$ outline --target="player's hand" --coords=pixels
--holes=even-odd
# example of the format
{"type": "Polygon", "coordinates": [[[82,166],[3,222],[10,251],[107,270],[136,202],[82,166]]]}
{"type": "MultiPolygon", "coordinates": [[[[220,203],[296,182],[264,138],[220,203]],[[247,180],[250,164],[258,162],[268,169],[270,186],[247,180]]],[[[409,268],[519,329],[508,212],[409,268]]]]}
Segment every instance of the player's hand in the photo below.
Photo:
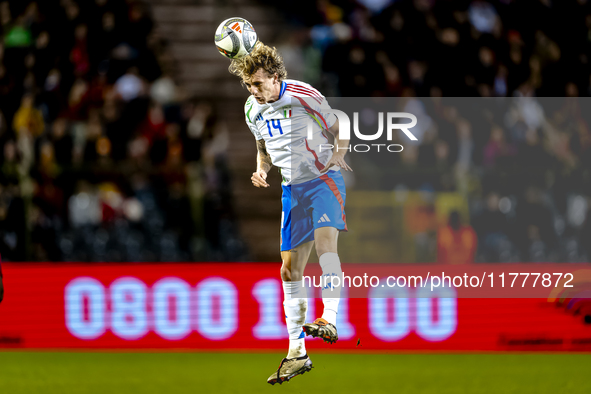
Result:
{"type": "Polygon", "coordinates": [[[263,170],[259,170],[259,171],[253,173],[251,180],[254,186],[261,188],[265,188],[270,186],[266,181],[267,177],[267,173],[263,170]]]}
{"type": "Polygon", "coordinates": [[[335,165],[340,167],[342,169],[348,171],[353,171],[349,166],[344,159],[345,154],[344,150],[343,152],[335,152],[329,161],[326,165],[320,172],[322,173],[326,173],[331,167],[335,165]]]}

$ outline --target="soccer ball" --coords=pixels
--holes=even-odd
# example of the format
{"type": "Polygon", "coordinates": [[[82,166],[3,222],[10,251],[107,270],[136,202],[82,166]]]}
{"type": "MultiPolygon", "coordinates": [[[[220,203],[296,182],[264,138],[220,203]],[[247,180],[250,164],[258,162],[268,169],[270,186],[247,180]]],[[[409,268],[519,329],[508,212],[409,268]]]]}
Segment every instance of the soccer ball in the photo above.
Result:
{"type": "Polygon", "coordinates": [[[226,20],[221,23],[216,30],[214,42],[217,48],[221,54],[231,59],[239,59],[249,54],[254,48],[258,40],[258,37],[251,23],[244,19],[239,17],[234,17],[226,20]]]}

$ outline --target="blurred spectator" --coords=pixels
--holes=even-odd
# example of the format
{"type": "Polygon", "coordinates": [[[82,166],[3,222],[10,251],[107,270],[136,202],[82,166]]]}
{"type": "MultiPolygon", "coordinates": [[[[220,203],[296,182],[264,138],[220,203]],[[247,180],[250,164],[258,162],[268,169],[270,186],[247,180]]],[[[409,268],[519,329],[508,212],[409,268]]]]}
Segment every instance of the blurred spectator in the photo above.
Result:
{"type": "Polygon", "coordinates": [[[496,165],[503,165],[503,159],[508,159],[515,155],[516,151],[512,145],[506,141],[505,134],[501,127],[493,125],[490,131],[490,138],[484,150],[484,156],[483,163],[485,166],[492,167],[496,165]]]}
{"type": "Polygon", "coordinates": [[[32,94],[27,94],[22,97],[21,105],[14,117],[13,126],[14,131],[19,134],[24,133],[30,133],[35,137],[39,136],[44,131],[44,121],[41,112],[33,106],[34,102],[34,98],[32,94]]]}
{"type": "Polygon", "coordinates": [[[25,206],[18,185],[14,183],[8,183],[0,187],[0,253],[5,260],[24,260],[26,257],[26,246],[25,242],[26,224],[23,220],[25,213],[25,206]]]}
{"type": "MultiPolygon", "coordinates": [[[[591,239],[591,209],[587,209],[587,213],[581,228],[581,239],[586,240],[591,239]]],[[[585,255],[583,261],[591,261],[591,243],[587,242],[582,242],[582,247],[585,255]]],[[[591,206],[591,201],[588,200],[588,205],[591,206]]]]}
{"type": "Polygon", "coordinates": [[[479,251],[485,261],[494,262],[501,262],[510,261],[512,256],[511,251],[509,225],[507,217],[500,211],[499,206],[501,199],[498,193],[492,192],[487,195],[485,209],[475,218],[474,227],[479,237],[478,243],[480,246],[479,251]]]}
{"type": "Polygon", "coordinates": [[[192,111],[193,112],[186,126],[185,158],[189,161],[198,161],[201,157],[201,153],[202,141],[213,134],[213,127],[216,121],[211,104],[205,101],[201,101],[195,105],[192,111]]]}
{"type": "Polygon", "coordinates": [[[524,168],[535,169],[538,171],[542,171],[548,168],[551,162],[551,158],[542,145],[539,132],[534,129],[528,128],[525,133],[525,141],[519,148],[519,153],[516,158],[520,167],[524,168]]]}
{"type": "Polygon", "coordinates": [[[437,260],[439,263],[454,264],[465,264],[474,262],[477,246],[477,236],[471,226],[462,224],[459,211],[452,211],[449,216],[448,225],[438,230],[437,238],[438,251],[437,260]]]}
{"type": "Polygon", "coordinates": [[[58,164],[65,166],[71,165],[72,159],[72,155],[73,143],[72,138],[68,131],[68,121],[64,118],[59,118],[54,121],[51,129],[50,140],[52,141],[55,153],[55,157],[58,164]]]}
{"type": "Polygon", "coordinates": [[[7,48],[25,48],[29,46],[32,41],[32,37],[31,32],[27,26],[25,26],[25,22],[23,17],[19,17],[15,22],[14,26],[5,34],[4,41],[7,48]]]}
{"type": "Polygon", "coordinates": [[[470,22],[472,25],[478,32],[492,34],[499,21],[497,12],[491,3],[483,0],[473,0],[468,9],[468,13],[470,22]]]}
{"type": "Polygon", "coordinates": [[[138,97],[143,93],[144,89],[144,85],[142,80],[139,75],[137,67],[130,67],[124,75],[119,78],[115,84],[115,88],[120,97],[125,101],[130,101],[138,97]]]}
{"type": "Polygon", "coordinates": [[[167,105],[172,103],[177,102],[179,94],[178,89],[173,79],[170,75],[164,74],[159,78],[152,83],[150,90],[150,95],[152,99],[161,105],[167,105]]]}
{"type": "Polygon", "coordinates": [[[74,45],[70,53],[70,60],[72,63],[74,70],[74,75],[78,77],[84,77],[89,72],[90,66],[87,41],[88,29],[87,25],[83,24],[79,24],[74,31],[74,36],[75,40],[74,45]]]}
{"type": "Polygon", "coordinates": [[[544,204],[542,192],[536,187],[530,186],[526,190],[523,200],[517,207],[517,224],[518,224],[516,240],[521,249],[522,261],[547,261],[550,253],[556,245],[554,226],[551,210],[544,204]]]}

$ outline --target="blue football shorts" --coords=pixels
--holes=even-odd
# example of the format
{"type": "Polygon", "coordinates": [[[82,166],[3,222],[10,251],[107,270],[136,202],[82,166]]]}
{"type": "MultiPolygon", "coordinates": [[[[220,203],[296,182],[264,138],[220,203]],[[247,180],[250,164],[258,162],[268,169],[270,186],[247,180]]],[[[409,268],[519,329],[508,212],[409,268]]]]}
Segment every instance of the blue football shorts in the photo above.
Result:
{"type": "Polygon", "coordinates": [[[282,185],[283,192],[282,197],[281,251],[288,251],[304,243],[314,240],[314,230],[323,227],[333,227],[341,231],[347,231],[345,208],[346,193],[344,180],[340,171],[331,171],[315,179],[300,184],[290,185],[282,185]]]}

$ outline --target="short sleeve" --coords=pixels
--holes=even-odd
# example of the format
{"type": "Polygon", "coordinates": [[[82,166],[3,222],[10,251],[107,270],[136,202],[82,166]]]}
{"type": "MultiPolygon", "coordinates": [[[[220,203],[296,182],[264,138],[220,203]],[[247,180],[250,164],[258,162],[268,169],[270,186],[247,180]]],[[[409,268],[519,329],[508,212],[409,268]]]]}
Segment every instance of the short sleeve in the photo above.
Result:
{"type": "Polygon", "coordinates": [[[318,104],[314,106],[316,106],[315,111],[317,111],[322,117],[322,118],[326,124],[327,129],[333,126],[337,119],[337,117],[332,113],[326,112],[326,111],[331,109],[330,104],[329,106],[328,102],[325,97],[322,97],[322,101],[318,104]]]}
{"type": "Polygon", "coordinates": [[[256,140],[260,140],[263,138],[254,124],[250,122],[250,121],[247,116],[246,119],[246,123],[248,126],[251,132],[254,136],[256,140]]]}
{"type": "Polygon", "coordinates": [[[245,121],[251,132],[254,136],[256,140],[259,140],[263,138],[259,132],[255,124],[251,121],[251,117],[255,115],[252,112],[254,105],[252,95],[247,101],[245,105],[244,112],[245,110],[245,121]]]}

